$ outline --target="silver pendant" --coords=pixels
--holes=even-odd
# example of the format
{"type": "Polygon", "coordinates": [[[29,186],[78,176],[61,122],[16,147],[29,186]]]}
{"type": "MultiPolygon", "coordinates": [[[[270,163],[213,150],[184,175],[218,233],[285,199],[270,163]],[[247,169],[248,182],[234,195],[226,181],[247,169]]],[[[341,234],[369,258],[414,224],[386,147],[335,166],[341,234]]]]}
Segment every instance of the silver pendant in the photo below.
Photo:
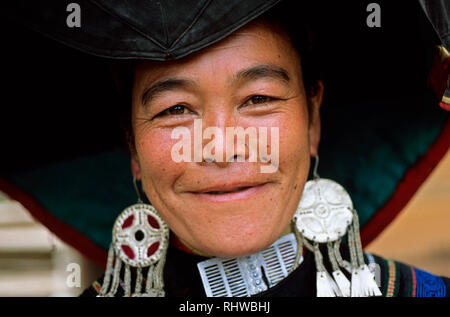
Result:
{"type": "MultiPolygon", "coordinates": [[[[205,292],[208,297],[245,297],[257,294],[264,291],[278,283],[287,276],[293,269],[297,251],[297,242],[294,234],[291,233],[280,238],[269,247],[264,250],[251,255],[235,258],[212,258],[198,263],[197,265],[203,284],[205,292]]],[[[304,260],[301,256],[298,265],[304,260]]]]}
{"type": "Polygon", "coordinates": [[[350,196],[342,186],[335,182],[328,179],[319,178],[307,182],[304,189],[301,200],[295,213],[294,218],[295,224],[299,232],[306,238],[314,242],[323,243],[336,241],[346,234],[349,225],[351,224],[353,216],[352,212],[353,206],[350,196]]]}
{"type": "Polygon", "coordinates": [[[115,252],[123,262],[133,267],[143,267],[151,265],[157,262],[162,256],[168,245],[169,230],[167,225],[158,214],[156,210],[153,206],[146,204],[138,203],[125,209],[117,219],[113,228],[113,245],[115,252]]]}

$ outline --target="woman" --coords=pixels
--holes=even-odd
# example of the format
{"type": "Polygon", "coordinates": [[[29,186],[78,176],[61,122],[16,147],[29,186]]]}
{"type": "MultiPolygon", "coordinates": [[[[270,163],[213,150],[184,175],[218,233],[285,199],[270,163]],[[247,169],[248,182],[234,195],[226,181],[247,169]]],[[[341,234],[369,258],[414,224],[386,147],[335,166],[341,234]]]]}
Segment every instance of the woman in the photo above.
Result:
{"type": "MultiPolygon", "coordinates": [[[[326,87],[317,77],[310,41],[309,27],[283,22],[290,8],[281,6],[269,9],[274,3],[267,1],[258,12],[250,10],[243,22],[228,21],[228,28],[221,24],[222,33],[205,42],[198,40],[177,48],[177,44],[189,39],[189,33],[183,33],[172,41],[172,50],[166,48],[165,54],[149,52],[150,60],[139,60],[116,73],[123,96],[131,95],[131,108],[125,116],[131,153],[132,177],[142,183],[142,191],[136,186],[139,203],[124,210],[115,221],[105,276],[82,295],[109,296],[218,296],[222,295],[297,296],[447,296],[448,280],[403,264],[362,253],[359,235],[359,220],[354,207],[359,210],[342,187],[333,181],[320,178],[317,173],[322,124],[319,112],[326,87]],[[307,182],[312,157],[316,164],[312,180],[307,182]]],[[[160,5],[165,43],[171,43],[171,32],[176,33],[176,17],[181,10],[167,11],[167,7],[160,5]]],[[[193,36],[201,34],[204,21],[198,17],[212,9],[205,4],[193,19],[201,26],[193,36]]],[[[116,13],[131,13],[120,7],[116,13]]],[[[102,9],[109,10],[108,5],[100,3],[102,9]]],[[[351,180],[358,184],[358,175],[351,180]]],[[[223,8],[216,13],[229,12],[223,8]]],[[[350,89],[347,93],[360,94],[350,89]]],[[[329,155],[321,155],[323,161],[329,155]]]]}

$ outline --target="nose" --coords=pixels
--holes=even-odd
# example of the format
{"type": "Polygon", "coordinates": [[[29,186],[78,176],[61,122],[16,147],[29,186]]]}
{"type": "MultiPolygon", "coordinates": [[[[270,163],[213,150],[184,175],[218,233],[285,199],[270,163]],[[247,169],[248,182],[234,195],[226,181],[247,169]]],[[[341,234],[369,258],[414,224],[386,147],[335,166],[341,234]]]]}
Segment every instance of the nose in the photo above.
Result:
{"type": "Polygon", "coordinates": [[[238,146],[240,145],[236,144],[235,143],[233,153],[231,154],[225,150],[224,155],[222,155],[222,160],[218,159],[214,154],[207,155],[209,154],[204,153],[203,162],[206,163],[212,163],[220,167],[225,167],[229,164],[233,162],[243,162],[249,159],[248,150],[248,145],[244,143],[244,148],[238,146]]]}
{"type": "Polygon", "coordinates": [[[248,142],[246,142],[246,132],[245,128],[238,125],[239,120],[235,112],[218,107],[212,111],[206,112],[202,118],[202,160],[199,164],[206,165],[213,164],[219,167],[225,167],[234,162],[246,162],[249,158],[250,154],[248,142]]]}

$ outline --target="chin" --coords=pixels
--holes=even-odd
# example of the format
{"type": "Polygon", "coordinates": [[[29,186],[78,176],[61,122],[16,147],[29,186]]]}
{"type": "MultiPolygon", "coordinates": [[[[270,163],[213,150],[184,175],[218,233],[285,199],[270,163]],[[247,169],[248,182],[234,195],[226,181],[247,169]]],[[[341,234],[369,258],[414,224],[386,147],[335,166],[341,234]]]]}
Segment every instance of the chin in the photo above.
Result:
{"type": "Polygon", "coordinates": [[[218,237],[215,234],[214,242],[209,241],[209,243],[205,244],[201,251],[211,256],[224,258],[239,257],[256,253],[269,247],[279,236],[270,237],[272,236],[263,235],[264,231],[262,230],[257,234],[249,235],[245,233],[237,234],[232,237],[229,235],[222,237],[218,237]]]}
{"type": "Polygon", "coordinates": [[[285,214],[278,212],[277,206],[266,204],[266,209],[272,212],[264,211],[264,207],[255,204],[254,208],[247,209],[245,212],[241,209],[237,212],[228,211],[223,213],[219,211],[210,212],[201,216],[196,215],[190,218],[191,222],[183,229],[191,228],[184,232],[185,241],[195,249],[206,255],[225,258],[250,255],[265,249],[278,239],[289,224],[290,218],[285,214]]]}

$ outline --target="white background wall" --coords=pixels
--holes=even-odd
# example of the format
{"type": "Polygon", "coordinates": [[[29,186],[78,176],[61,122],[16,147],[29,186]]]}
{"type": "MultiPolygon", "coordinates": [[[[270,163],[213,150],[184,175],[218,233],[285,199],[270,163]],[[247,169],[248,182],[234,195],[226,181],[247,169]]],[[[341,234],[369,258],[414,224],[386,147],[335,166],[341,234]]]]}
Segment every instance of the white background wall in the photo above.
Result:
{"type": "Polygon", "coordinates": [[[64,243],[43,226],[35,221],[25,209],[18,203],[3,196],[0,199],[0,296],[77,296],[98,277],[102,274],[102,270],[93,263],[86,259],[74,249],[64,243]],[[80,265],[80,287],[68,287],[66,280],[71,273],[66,271],[69,263],[76,263],[80,265]]]}

